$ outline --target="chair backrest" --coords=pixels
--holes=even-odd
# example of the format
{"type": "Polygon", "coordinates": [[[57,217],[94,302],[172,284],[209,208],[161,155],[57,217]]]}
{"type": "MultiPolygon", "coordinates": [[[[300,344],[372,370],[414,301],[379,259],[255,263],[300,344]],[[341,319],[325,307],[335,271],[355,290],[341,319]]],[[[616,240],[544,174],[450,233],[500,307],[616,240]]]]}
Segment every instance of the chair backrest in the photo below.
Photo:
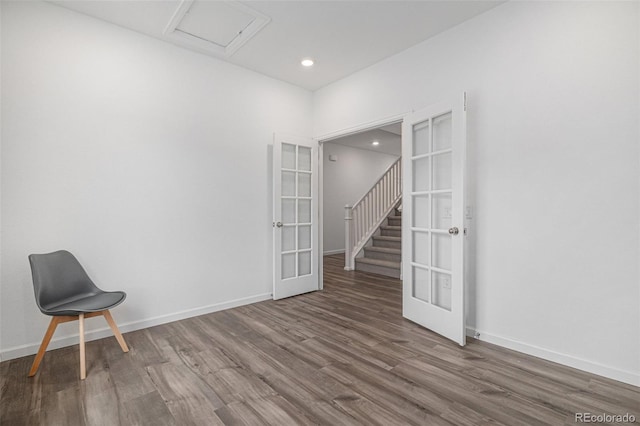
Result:
{"type": "Polygon", "coordinates": [[[92,295],[99,291],[78,261],[70,252],[63,250],[45,254],[29,254],[29,259],[31,267],[36,302],[41,311],[46,310],[48,306],[67,300],[72,301],[84,295],[92,295]]]}

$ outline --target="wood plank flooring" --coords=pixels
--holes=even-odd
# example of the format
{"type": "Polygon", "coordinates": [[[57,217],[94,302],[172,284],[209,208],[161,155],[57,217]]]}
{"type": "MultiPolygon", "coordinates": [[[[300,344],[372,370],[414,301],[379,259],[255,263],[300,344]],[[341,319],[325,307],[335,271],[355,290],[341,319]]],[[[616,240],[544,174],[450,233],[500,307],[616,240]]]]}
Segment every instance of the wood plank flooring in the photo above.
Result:
{"type": "Polygon", "coordinates": [[[340,256],[325,256],[325,290],[279,301],[268,301],[125,334],[131,352],[124,354],[113,337],[87,343],[87,380],[78,379],[78,346],[47,352],[35,378],[26,378],[33,356],[0,363],[0,423],[4,425],[287,425],[291,424],[380,425],[562,425],[575,424],[575,413],[631,414],[640,420],[640,388],[634,387],[474,340],[463,349],[401,317],[401,281],[365,273],[344,271],[340,256]]]}

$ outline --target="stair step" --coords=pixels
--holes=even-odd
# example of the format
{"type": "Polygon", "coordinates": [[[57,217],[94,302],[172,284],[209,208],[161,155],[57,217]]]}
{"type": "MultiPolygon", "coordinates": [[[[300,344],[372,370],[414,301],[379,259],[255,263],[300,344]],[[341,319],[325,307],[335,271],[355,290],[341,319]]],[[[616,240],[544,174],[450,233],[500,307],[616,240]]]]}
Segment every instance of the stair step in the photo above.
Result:
{"type": "Polygon", "coordinates": [[[376,252],[391,254],[401,254],[401,249],[400,249],[385,247],[369,246],[371,247],[365,247],[365,251],[369,251],[376,252]]]}
{"type": "Polygon", "coordinates": [[[401,226],[386,225],[382,225],[378,228],[381,230],[381,235],[384,236],[388,236],[401,237],[401,226]]]}
{"type": "Polygon", "coordinates": [[[364,258],[356,258],[356,270],[360,271],[367,272],[398,278],[400,277],[400,262],[394,262],[376,259],[364,258]]]}
{"type": "Polygon", "coordinates": [[[401,262],[401,249],[395,248],[385,247],[371,246],[364,248],[365,258],[384,260],[388,261],[397,262],[401,262]]]}
{"type": "Polygon", "coordinates": [[[373,236],[372,239],[374,247],[385,247],[390,248],[401,249],[401,237],[397,236],[387,236],[381,235],[383,236],[373,236]]]}
{"type": "Polygon", "coordinates": [[[401,220],[402,218],[402,216],[401,215],[397,216],[399,215],[391,215],[387,217],[388,219],[397,220],[401,220]]]}
{"type": "Polygon", "coordinates": [[[389,226],[398,226],[400,227],[402,222],[400,218],[390,217],[388,217],[387,220],[389,226]]]}
{"type": "Polygon", "coordinates": [[[374,240],[387,241],[401,242],[401,237],[385,236],[374,236],[372,237],[374,240]]]}
{"type": "Polygon", "coordinates": [[[400,269],[401,265],[400,262],[395,262],[376,259],[372,259],[364,257],[362,258],[356,258],[356,261],[362,263],[373,265],[381,266],[385,267],[390,268],[400,269]]]}

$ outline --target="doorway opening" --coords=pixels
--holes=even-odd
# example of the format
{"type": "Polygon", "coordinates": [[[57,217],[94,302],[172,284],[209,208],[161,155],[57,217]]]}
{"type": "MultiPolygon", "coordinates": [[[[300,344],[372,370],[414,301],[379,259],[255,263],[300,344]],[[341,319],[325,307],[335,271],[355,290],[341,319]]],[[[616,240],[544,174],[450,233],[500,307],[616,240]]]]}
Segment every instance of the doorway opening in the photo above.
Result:
{"type": "Polygon", "coordinates": [[[391,121],[356,131],[351,131],[320,141],[320,168],[322,172],[320,196],[322,200],[320,213],[321,223],[322,254],[325,261],[329,261],[334,269],[338,266],[348,271],[356,270],[394,278],[401,278],[401,195],[402,191],[401,160],[402,145],[401,140],[402,127],[401,120],[391,121]]]}
{"type": "MultiPolygon", "coordinates": [[[[339,250],[327,236],[337,234],[338,226],[330,224],[332,210],[336,204],[344,209],[344,269],[358,271],[359,262],[371,265],[371,261],[362,262],[368,249],[379,259],[372,263],[385,262],[379,257],[399,254],[397,276],[402,280],[403,316],[464,346],[466,340],[464,259],[466,227],[465,220],[466,94],[454,95],[392,121],[379,123],[318,139],[320,183],[319,200],[319,254],[340,255],[339,250]],[[373,183],[373,187],[353,205],[331,193],[333,187],[343,190],[354,178],[341,176],[325,165],[339,162],[340,157],[330,151],[348,140],[389,125],[402,123],[399,137],[402,160],[398,160],[385,171],[383,175],[393,175],[387,180],[384,176],[373,183]],[[401,241],[395,251],[387,244],[395,240],[401,241]],[[377,238],[382,244],[373,243],[377,238]]],[[[367,167],[343,167],[346,171],[358,176],[357,170],[368,170],[367,167]]],[[[368,138],[364,141],[369,149],[381,145],[368,138]]],[[[324,268],[320,268],[320,283],[324,281],[324,268]]],[[[342,284],[349,284],[349,280],[342,278],[342,284]]],[[[331,275],[333,279],[340,280],[336,273],[331,275]]]]}

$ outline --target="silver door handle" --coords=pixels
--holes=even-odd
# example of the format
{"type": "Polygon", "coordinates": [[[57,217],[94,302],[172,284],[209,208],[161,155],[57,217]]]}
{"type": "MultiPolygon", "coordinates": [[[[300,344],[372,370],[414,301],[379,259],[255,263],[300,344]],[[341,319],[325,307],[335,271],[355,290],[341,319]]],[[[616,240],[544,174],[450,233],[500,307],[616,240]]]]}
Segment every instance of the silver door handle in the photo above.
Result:
{"type": "Polygon", "coordinates": [[[450,235],[458,235],[459,231],[460,230],[456,227],[452,227],[451,229],[450,227],[448,231],[450,235]]]}
{"type": "Polygon", "coordinates": [[[283,226],[282,222],[276,222],[275,225],[276,227],[281,228],[283,226]]]}

